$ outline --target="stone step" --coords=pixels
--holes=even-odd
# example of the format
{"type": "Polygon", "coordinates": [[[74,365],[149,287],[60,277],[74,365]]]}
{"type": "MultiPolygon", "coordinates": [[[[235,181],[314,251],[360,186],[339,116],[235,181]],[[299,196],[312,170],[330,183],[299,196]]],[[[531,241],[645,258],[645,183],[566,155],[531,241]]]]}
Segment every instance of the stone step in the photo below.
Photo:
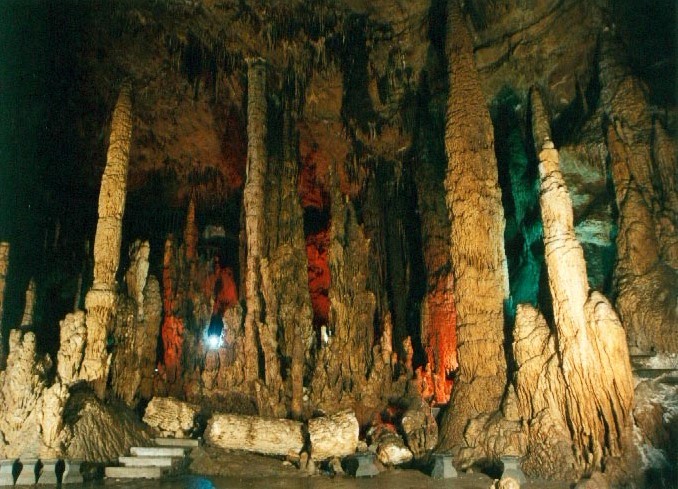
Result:
{"type": "Polygon", "coordinates": [[[149,479],[160,479],[167,471],[167,469],[160,467],[105,467],[105,475],[107,478],[124,479],[142,479],[140,478],[149,479]]]}
{"type": "Polygon", "coordinates": [[[655,379],[664,375],[669,374],[673,374],[677,372],[677,370],[672,368],[639,368],[633,370],[634,376],[645,379],[655,379]]]}
{"type": "Polygon", "coordinates": [[[171,447],[192,448],[197,448],[200,444],[200,440],[196,439],[182,438],[155,438],[154,441],[157,446],[162,447],[171,447]]]}
{"type": "Polygon", "coordinates": [[[145,457],[119,457],[119,463],[124,466],[129,467],[165,467],[169,468],[181,465],[184,459],[178,457],[174,458],[170,457],[145,457]]]}
{"type": "Polygon", "coordinates": [[[130,450],[131,455],[141,457],[185,457],[185,449],[180,447],[132,447],[130,450]]]}

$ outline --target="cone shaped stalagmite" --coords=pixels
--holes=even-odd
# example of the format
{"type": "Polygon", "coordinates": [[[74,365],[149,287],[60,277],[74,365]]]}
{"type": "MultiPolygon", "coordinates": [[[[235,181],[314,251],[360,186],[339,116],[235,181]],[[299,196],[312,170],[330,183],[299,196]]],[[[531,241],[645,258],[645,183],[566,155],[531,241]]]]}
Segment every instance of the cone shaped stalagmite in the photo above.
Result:
{"type": "Polygon", "coordinates": [[[616,313],[601,294],[589,291],[583,251],[575,236],[571,199],[559,167],[559,155],[549,137],[548,122],[538,90],[532,90],[533,133],[537,145],[544,145],[539,153],[541,185],[540,202],[544,233],[545,259],[547,265],[555,326],[551,335],[543,317],[530,306],[519,306],[516,321],[514,352],[517,363],[516,386],[521,414],[529,423],[529,448],[525,463],[526,469],[542,476],[564,478],[577,477],[602,467],[606,457],[620,456],[629,423],[629,415],[633,400],[633,388],[629,357],[623,329],[616,313]]]}
{"type": "Polygon", "coordinates": [[[457,1],[449,1],[447,49],[450,82],[445,137],[445,144],[448,161],[447,177],[445,182],[447,206],[451,224],[451,254],[456,294],[458,359],[460,370],[449,408],[442,419],[440,448],[448,449],[462,444],[465,427],[470,420],[498,410],[506,384],[506,362],[504,354],[504,322],[503,305],[508,293],[508,279],[503,245],[504,219],[494,146],[493,127],[483,94],[474,61],[472,41],[457,1]]]}
{"type": "Polygon", "coordinates": [[[127,185],[127,177],[132,129],[132,114],[131,87],[127,84],[123,84],[112,117],[110,141],[107,156],[107,163],[104,171],[99,198],[99,216],[94,245],[94,279],[92,288],[85,298],[87,333],[87,342],[80,377],[92,383],[99,397],[103,397],[106,386],[111,355],[107,351],[107,341],[111,319],[116,302],[115,279],[119,263],[122,232],[122,221],[125,205],[127,185]]]}
{"type": "Polygon", "coordinates": [[[629,344],[645,351],[653,350],[671,352],[678,351],[678,243],[678,200],[676,196],[676,154],[659,121],[653,127],[652,116],[642,83],[631,74],[618,60],[619,50],[610,31],[602,35],[600,68],[601,99],[609,120],[607,131],[607,142],[610,155],[612,177],[619,214],[617,241],[618,257],[615,272],[617,291],[616,305],[627,330],[629,344]]]}

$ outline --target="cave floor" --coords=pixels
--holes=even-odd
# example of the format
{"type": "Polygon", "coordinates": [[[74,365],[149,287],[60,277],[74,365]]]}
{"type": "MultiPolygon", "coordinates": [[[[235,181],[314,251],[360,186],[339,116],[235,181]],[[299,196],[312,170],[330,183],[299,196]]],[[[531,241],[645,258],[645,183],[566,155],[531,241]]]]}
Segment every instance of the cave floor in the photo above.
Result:
{"type": "MultiPolygon", "coordinates": [[[[85,484],[79,487],[85,488],[104,487],[108,488],[141,489],[161,488],[168,489],[224,489],[249,488],[312,489],[370,489],[374,488],[403,489],[436,489],[440,488],[469,489],[489,489],[492,484],[492,478],[482,474],[461,474],[457,479],[435,480],[415,470],[390,470],[372,478],[337,477],[333,478],[323,476],[291,477],[266,475],[262,476],[183,476],[159,481],[155,480],[143,480],[125,481],[108,479],[85,484]]],[[[571,484],[563,482],[528,481],[521,489],[569,489],[571,484]]],[[[73,489],[79,486],[68,486],[73,489]]]]}

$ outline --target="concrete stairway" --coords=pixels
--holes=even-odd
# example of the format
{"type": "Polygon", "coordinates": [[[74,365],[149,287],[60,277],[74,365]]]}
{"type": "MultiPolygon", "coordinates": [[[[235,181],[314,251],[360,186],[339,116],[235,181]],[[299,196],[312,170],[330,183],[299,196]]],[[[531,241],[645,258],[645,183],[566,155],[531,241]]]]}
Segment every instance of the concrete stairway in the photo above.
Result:
{"type": "Polygon", "coordinates": [[[131,447],[130,452],[131,456],[119,457],[119,466],[106,467],[105,474],[106,478],[121,479],[158,479],[168,475],[175,475],[180,473],[185,469],[187,462],[187,454],[193,448],[199,446],[199,440],[187,439],[157,438],[154,440],[155,446],[141,447],[131,447]]]}
{"type": "Polygon", "coordinates": [[[655,358],[657,355],[653,353],[640,353],[634,352],[630,357],[634,377],[638,380],[652,380],[660,383],[674,386],[678,384],[678,368],[676,368],[676,361],[656,361],[655,358]]]}

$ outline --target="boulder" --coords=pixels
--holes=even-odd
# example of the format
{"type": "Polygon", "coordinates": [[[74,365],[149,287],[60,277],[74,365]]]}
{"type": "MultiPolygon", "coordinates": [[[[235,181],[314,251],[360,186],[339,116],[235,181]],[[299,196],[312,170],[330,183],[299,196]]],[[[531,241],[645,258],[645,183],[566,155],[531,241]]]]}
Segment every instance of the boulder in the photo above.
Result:
{"type": "Polygon", "coordinates": [[[159,431],[164,435],[174,436],[180,438],[190,434],[196,427],[196,418],[200,408],[196,405],[188,403],[169,397],[155,397],[149,402],[144,415],[143,420],[146,424],[159,431]]]}
{"type": "Polygon", "coordinates": [[[358,443],[359,433],[359,426],[358,421],[354,412],[349,410],[344,410],[329,416],[320,417],[309,420],[308,427],[311,445],[311,452],[314,460],[319,461],[325,460],[334,457],[340,457],[350,455],[355,453],[358,443]]]}

